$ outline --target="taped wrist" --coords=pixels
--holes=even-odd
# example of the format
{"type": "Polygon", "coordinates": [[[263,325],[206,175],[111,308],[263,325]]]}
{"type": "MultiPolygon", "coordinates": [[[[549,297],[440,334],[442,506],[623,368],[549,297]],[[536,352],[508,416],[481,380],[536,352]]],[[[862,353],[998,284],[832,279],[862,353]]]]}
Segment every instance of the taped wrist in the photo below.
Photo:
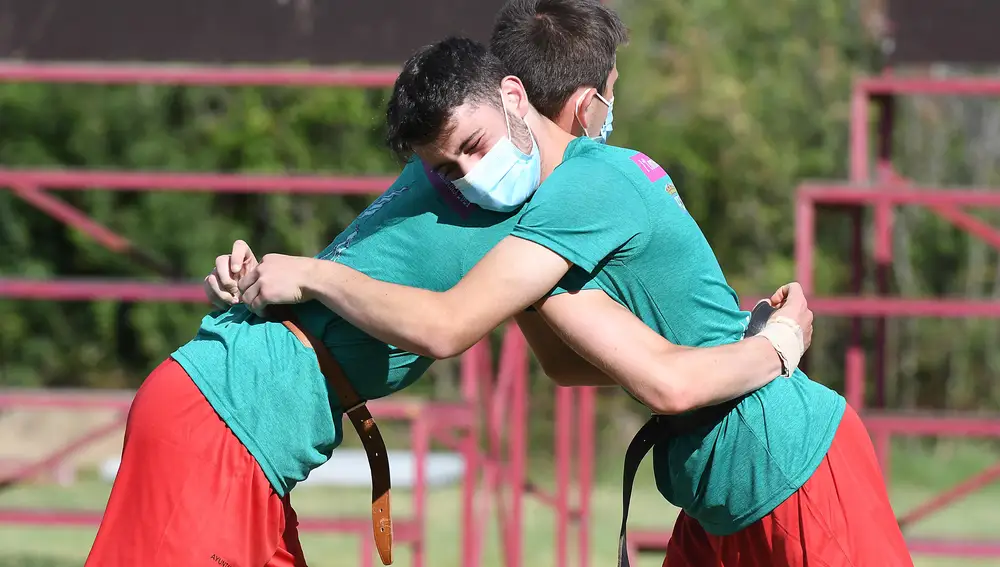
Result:
{"type": "Polygon", "coordinates": [[[798,365],[805,349],[802,329],[795,321],[787,317],[779,316],[771,318],[758,335],[767,338],[778,355],[782,363],[782,377],[789,377],[798,365]]]}

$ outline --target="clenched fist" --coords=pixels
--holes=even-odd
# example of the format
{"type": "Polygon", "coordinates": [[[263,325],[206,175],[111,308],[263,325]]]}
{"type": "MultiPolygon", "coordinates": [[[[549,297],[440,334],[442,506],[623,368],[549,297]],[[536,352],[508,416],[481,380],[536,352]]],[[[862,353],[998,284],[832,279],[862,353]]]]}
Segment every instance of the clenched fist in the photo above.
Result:
{"type": "Polygon", "coordinates": [[[264,255],[259,264],[238,279],[237,285],[241,302],[249,306],[256,315],[263,315],[267,305],[278,304],[290,304],[299,303],[305,300],[304,289],[312,277],[312,271],[317,260],[308,257],[292,256],[277,254],[264,255]]]}
{"type": "Polygon", "coordinates": [[[241,239],[234,242],[231,254],[220,255],[216,259],[215,266],[211,272],[204,280],[204,289],[207,297],[214,306],[224,310],[235,304],[241,302],[237,283],[238,279],[257,266],[258,262],[248,244],[241,239]]]}
{"type": "Polygon", "coordinates": [[[797,283],[793,282],[783,286],[773,294],[769,300],[770,304],[777,309],[771,317],[784,316],[796,322],[802,330],[803,339],[805,350],[810,347],[813,331],[813,312],[809,309],[802,287],[797,283]]]}

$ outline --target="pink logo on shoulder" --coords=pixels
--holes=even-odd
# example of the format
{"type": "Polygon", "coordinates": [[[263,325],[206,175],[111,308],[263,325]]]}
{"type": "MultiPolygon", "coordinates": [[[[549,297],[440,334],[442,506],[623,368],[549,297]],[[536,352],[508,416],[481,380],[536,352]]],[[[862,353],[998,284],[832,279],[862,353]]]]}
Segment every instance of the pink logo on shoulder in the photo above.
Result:
{"type": "Polygon", "coordinates": [[[664,169],[649,157],[642,153],[637,153],[630,158],[643,172],[646,175],[650,182],[655,182],[661,179],[667,175],[664,169]]]}

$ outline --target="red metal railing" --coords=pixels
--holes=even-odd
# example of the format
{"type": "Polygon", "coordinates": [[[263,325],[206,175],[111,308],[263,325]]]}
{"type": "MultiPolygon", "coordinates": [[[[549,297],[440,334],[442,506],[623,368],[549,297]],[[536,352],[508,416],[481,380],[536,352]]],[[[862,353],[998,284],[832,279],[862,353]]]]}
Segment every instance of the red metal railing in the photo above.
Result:
{"type": "MultiPolygon", "coordinates": [[[[845,397],[859,411],[867,405],[865,353],[860,341],[860,317],[875,317],[874,409],[862,412],[887,479],[889,475],[890,438],[895,435],[1000,438],[1000,415],[991,417],[932,414],[914,415],[885,411],[885,351],[886,317],[1000,317],[1000,302],[952,298],[921,299],[888,297],[888,284],[892,258],[892,220],[895,207],[920,205],[956,227],[1000,250],[1000,231],[963,210],[967,207],[1000,207],[1000,193],[994,189],[917,187],[896,174],[892,161],[892,139],[895,96],[916,94],[978,96],[1000,96],[1000,80],[977,78],[934,79],[930,78],[901,78],[889,75],[858,81],[852,97],[850,173],[851,184],[805,184],[796,194],[796,275],[809,294],[814,290],[815,211],[821,206],[848,209],[854,226],[853,245],[854,278],[853,289],[856,297],[836,298],[814,298],[809,301],[817,314],[854,316],[851,341],[846,354],[845,397]],[[876,295],[864,298],[858,297],[866,277],[862,243],[862,208],[874,208],[873,225],[876,295]],[[878,110],[875,162],[871,164],[869,114],[872,102],[878,110]]],[[[904,529],[1000,477],[1000,463],[952,487],[898,518],[904,529]]],[[[907,538],[913,553],[965,556],[1000,556],[1000,541],[953,541],[937,539],[907,538]]]]}
{"type": "MultiPolygon", "coordinates": [[[[817,314],[876,318],[875,409],[863,411],[862,415],[872,438],[885,478],[889,478],[891,436],[939,436],[1000,438],[1000,417],[972,417],[937,415],[912,415],[884,410],[884,318],[889,317],[917,317],[1000,318],[1000,301],[937,298],[919,299],[888,297],[880,294],[874,297],[812,298],[809,303],[817,314]]],[[[876,184],[865,187],[806,184],[797,193],[796,261],[799,281],[811,296],[813,289],[813,250],[815,246],[815,209],[821,206],[872,206],[876,208],[874,227],[875,255],[879,273],[888,271],[891,258],[891,208],[904,205],[924,207],[936,213],[958,229],[967,232],[1000,249],[1000,232],[961,209],[966,206],[1000,207],[1000,192],[988,192],[981,190],[916,188],[897,183],[876,184]]],[[[1000,463],[948,489],[900,517],[899,522],[904,529],[1000,478],[1000,463]]],[[[907,538],[911,552],[938,555],[977,556],[1000,557],[1000,541],[955,541],[925,538],[907,538]]],[[[856,337],[848,347],[846,357],[845,396],[851,405],[860,410],[866,406],[866,373],[865,352],[856,337]]],[[[878,290],[885,294],[886,286],[879,284],[878,290]]]]}
{"type": "Polygon", "coordinates": [[[387,88],[392,86],[399,72],[393,69],[337,69],[258,67],[159,66],[131,65],[80,65],[21,63],[6,62],[0,64],[0,82],[52,83],[121,84],[154,84],[178,86],[255,86],[387,88]]]}

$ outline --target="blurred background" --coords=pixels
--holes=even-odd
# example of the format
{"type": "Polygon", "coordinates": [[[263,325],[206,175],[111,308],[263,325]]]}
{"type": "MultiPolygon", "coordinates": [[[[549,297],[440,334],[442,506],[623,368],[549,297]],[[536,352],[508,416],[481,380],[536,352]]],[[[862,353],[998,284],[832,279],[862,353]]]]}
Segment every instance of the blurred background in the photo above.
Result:
{"type": "MultiPolygon", "coordinates": [[[[417,47],[456,32],[486,40],[500,0],[374,0],[362,3],[327,3],[308,0],[127,1],[117,0],[0,0],[0,547],[0,566],[82,566],[108,494],[130,394],[157,363],[193,336],[206,309],[198,283],[236,238],[247,239],[257,253],[316,254],[352,220],[401,170],[383,144],[384,108],[396,67],[417,47]],[[239,176],[115,176],[142,171],[239,176]]],[[[804,283],[818,317],[806,366],[810,376],[839,390],[864,412],[889,481],[893,502],[920,566],[1000,566],[1000,466],[1000,275],[998,218],[1000,175],[1000,4],[985,0],[614,0],[633,37],[619,55],[613,143],[640,149],[665,167],[715,250],[732,286],[749,302],[794,278],[804,283]]],[[[413,529],[397,556],[399,565],[607,565],[615,561],[623,449],[646,415],[622,392],[558,391],[526,359],[515,332],[503,330],[462,360],[442,361],[403,395],[416,411],[385,404],[387,438],[394,454],[421,459],[419,435],[429,434],[436,470],[427,486],[404,480],[397,511],[413,529]],[[421,420],[444,402],[473,410],[458,437],[480,441],[476,447],[452,442],[421,420]]],[[[332,474],[295,490],[300,516],[317,519],[303,538],[311,566],[363,565],[372,558],[365,522],[320,521],[326,517],[365,517],[364,484],[332,474]]],[[[658,565],[675,510],[664,503],[644,470],[631,519],[642,565],[658,565]]],[[[349,434],[340,468],[354,467],[349,434]]],[[[412,473],[412,462],[399,460],[394,476],[412,473]]]]}

